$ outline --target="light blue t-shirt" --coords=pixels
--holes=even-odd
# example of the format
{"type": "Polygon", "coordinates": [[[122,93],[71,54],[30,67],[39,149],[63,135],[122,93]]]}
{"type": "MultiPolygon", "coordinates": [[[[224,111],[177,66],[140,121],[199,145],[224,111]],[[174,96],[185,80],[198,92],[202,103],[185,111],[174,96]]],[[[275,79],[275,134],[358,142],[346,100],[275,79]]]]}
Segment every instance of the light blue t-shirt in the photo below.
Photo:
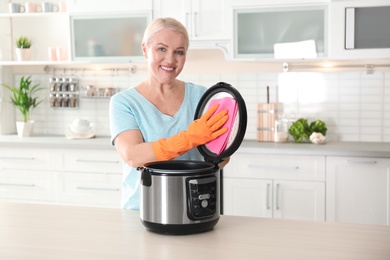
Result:
{"type": "MultiPolygon", "coordinates": [[[[167,138],[187,129],[189,125],[194,119],[196,108],[201,98],[207,89],[205,87],[186,82],[185,85],[185,93],[183,102],[180,108],[174,116],[170,116],[163,114],[134,88],[130,88],[115,95],[111,98],[109,111],[111,136],[111,142],[114,146],[114,141],[117,135],[127,130],[140,130],[145,142],[152,142],[162,138],[167,138]]],[[[123,167],[122,194],[121,207],[127,209],[139,209],[139,198],[140,172],[124,162],[123,167]]],[[[194,148],[176,159],[185,160],[204,160],[197,149],[194,148]]]]}

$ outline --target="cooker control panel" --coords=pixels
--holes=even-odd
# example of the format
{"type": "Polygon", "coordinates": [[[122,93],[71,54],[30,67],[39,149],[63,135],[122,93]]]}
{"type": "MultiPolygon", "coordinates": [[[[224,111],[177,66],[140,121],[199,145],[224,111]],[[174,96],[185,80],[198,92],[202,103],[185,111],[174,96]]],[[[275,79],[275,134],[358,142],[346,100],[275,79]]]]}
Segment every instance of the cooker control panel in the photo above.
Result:
{"type": "Polygon", "coordinates": [[[217,207],[217,178],[214,176],[210,176],[210,177],[187,179],[187,187],[188,217],[192,220],[197,220],[211,217],[215,214],[217,207]]]}

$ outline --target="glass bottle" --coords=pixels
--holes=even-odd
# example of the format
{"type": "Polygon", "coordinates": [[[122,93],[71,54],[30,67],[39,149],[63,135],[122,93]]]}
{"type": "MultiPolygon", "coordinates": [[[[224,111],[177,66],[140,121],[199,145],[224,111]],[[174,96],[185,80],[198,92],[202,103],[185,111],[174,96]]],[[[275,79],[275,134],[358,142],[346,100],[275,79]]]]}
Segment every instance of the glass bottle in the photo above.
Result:
{"type": "Polygon", "coordinates": [[[276,121],[275,119],[274,138],[274,142],[287,142],[289,137],[288,130],[288,120],[284,119],[282,115],[278,115],[278,119],[276,121]]]}
{"type": "Polygon", "coordinates": [[[69,97],[69,107],[76,107],[76,96],[74,94],[70,94],[69,97]]]}
{"type": "Polygon", "coordinates": [[[54,94],[50,94],[50,107],[55,107],[56,105],[56,98],[54,94]]]}
{"type": "Polygon", "coordinates": [[[51,92],[57,91],[56,90],[56,79],[54,78],[49,78],[49,88],[51,92]]]}

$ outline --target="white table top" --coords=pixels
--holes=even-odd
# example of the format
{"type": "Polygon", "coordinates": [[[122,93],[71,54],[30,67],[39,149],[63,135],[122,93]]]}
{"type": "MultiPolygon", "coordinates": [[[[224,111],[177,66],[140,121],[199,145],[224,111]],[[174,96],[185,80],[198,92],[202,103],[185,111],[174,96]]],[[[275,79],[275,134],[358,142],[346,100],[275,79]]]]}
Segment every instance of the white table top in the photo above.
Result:
{"type": "Polygon", "coordinates": [[[213,230],[205,233],[182,236],[172,236],[156,234],[146,230],[140,221],[138,211],[79,207],[43,205],[0,203],[0,259],[25,260],[89,259],[93,260],[142,259],[240,259],[333,259],[362,259],[367,260],[390,259],[390,227],[331,223],[228,216],[221,216],[220,220],[213,230]]]}

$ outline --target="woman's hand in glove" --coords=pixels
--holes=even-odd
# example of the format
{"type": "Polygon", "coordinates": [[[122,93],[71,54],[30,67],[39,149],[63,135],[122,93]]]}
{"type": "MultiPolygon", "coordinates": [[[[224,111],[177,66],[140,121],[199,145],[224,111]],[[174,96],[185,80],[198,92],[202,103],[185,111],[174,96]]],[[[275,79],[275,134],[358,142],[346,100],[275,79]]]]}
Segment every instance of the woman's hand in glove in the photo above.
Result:
{"type": "Polygon", "coordinates": [[[157,160],[171,160],[183,154],[194,147],[201,145],[213,140],[228,131],[227,127],[220,128],[226,123],[228,119],[227,110],[223,110],[214,116],[213,115],[220,105],[218,103],[212,107],[200,118],[194,121],[189,125],[188,129],[177,134],[169,138],[162,138],[152,143],[153,151],[157,160]]]}
{"type": "Polygon", "coordinates": [[[217,104],[212,107],[200,118],[192,122],[189,126],[187,132],[191,142],[194,146],[193,147],[204,144],[215,139],[229,130],[227,127],[221,128],[225,124],[228,119],[227,110],[224,110],[213,116],[213,115],[218,108],[220,104],[217,104]]]}

